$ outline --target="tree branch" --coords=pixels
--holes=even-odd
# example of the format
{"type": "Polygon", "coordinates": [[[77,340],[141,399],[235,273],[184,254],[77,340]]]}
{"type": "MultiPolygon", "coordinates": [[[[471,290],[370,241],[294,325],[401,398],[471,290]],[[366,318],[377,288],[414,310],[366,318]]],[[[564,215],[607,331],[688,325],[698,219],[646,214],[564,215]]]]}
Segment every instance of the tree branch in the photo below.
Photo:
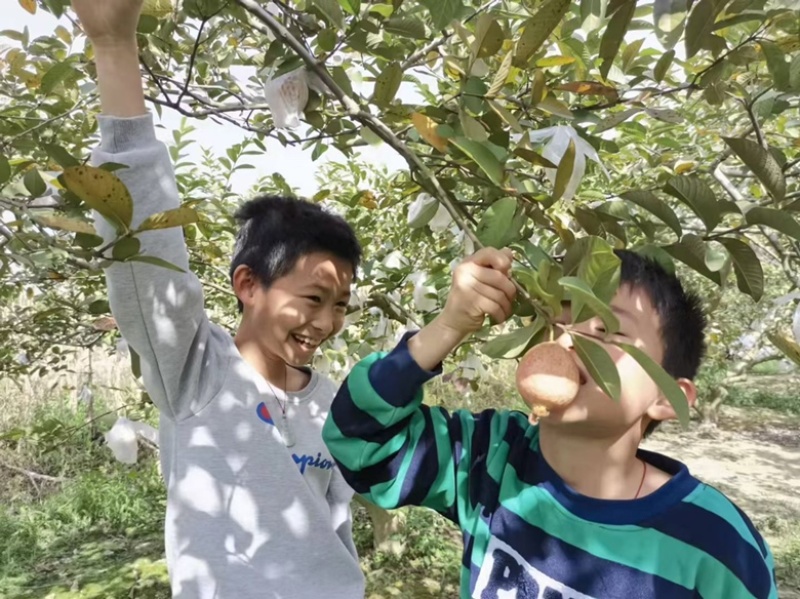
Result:
{"type": "Polygon", "coordinates": [[[208,17],[204,17],[199,26],[198,31],[190,57],[186,78],[181,92],[180,93],[176,102],[180,104],[190,85],[192,79],[192,75],[197,56],[198,53],[203,30],[208,21],[208,17]]]}
{"type": "Polygon", "coordinates": [[[712,172],[711,174],[735,202],[740,202],[744,201],[744,197],[742,195],[730,181],[723,172],[721,168],[718,165],[712,172]]]}

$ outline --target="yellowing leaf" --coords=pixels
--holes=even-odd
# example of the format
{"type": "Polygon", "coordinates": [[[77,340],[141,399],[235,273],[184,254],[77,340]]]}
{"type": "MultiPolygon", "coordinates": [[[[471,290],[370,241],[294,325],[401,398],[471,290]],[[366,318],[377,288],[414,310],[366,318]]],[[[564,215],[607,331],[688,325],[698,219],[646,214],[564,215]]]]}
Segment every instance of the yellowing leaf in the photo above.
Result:
{"type": "Polygon", "coordinates": [[[411,116],[412,123],[419,134],[425,141],[439,151],[445,153],[447,146],[447,140],[437,134],[436,129],[438,124],[428,117],[420,113],[414,112],[411,116]]]}
{"type": "Polygon", "coordinates": [[[798,365],[800,365],[800,345],[789,336],[784,333],[780,332],[767,331],[766,335],[772,344],[780,351],[798,365]]]}
{"type": "Polygon", "coordinates": [[[18,0],[21,7],[31,14],[36,14],[37,8],[37,4],[35,0],[18,0]]]}
{"type": "Polygon", "coordinates": [[[169,228],[181,226],[197,222],[198,216],[195,210],[186,206],[181,207],[154,214],[149,217],[139,226],[138,231],[144,231],[169,228]]]}
{"type": "Polygon", "coordinates": [[[578,81],[562,84],[555,88],[556,90],[567,91],[580,95],[599,95],[607,97],[614,101],[618,98],[618,93],[615,88],[591,81],[578,81]]]}
{"type": "Polygon", "coordinates": [[[54,214],[40,214],[34,216],[34,220],[47,227],[78,233],[84,233],[94,235],[98,234],[91,224],[85,221],[54,214]]]}
{"type": "Polygon", "coordinates": [[[537,69],[534,71],[533,76],[531,97],[532,105],[537,106],[547,96],[548,90],[547,91],[545,76],[543,71],[537,69]]]}
{"type": "Polygon", "coordinates": [[[56,27],[55,32],[56,36],[60,39],[66,44],[72,44],[72,36],[70,32],[63,26],[60,25],[56,27]]]}
{"type": "Polygon", "coordinates": [[[171,0],[145,0],[141,12],[142,15],[147,16],[151,16],[157,19],[160,19],[169,15],[173,9],[171,0]]]}
{"type": "Polygon", "coordinates": [[[61,176],[63,183],[67,189],[76,195],[85,203],[100,214],[119,230],[126,231],[130,228],[133,212],[132,200],[129,192],[120,179],[114,174],[99,168],[88,166],[79,166],[66,168],[61,176]]]}
{"type": "Polygon", "coordinates": [[[568,65],[574,63],[576,59],[570,56],[554,56],[550,57],[546,57],[536,61],[536,66],[542,68],[562,66],[568,65]]]}

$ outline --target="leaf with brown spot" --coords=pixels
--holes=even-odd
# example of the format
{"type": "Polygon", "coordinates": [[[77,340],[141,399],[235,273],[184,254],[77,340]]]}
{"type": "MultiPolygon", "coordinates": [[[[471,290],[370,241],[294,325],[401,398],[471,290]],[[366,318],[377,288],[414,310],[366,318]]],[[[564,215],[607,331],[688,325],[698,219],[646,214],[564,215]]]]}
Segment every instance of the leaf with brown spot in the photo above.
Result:
{"type": "Polygon", "coordinates": [[[144,231],[169,228],[181,226],[197,222],[198,216],[195,210],[186,206],[181,207],[154,214],[149,217],[139,226],[138,231],[144,231]]]}
{"type": "Polygon", "coordinates": [[[110,222],[118,231],[125,232],[129,230],[133,215],[133,206],[130,194],[122,181],[114,174],[99,168],[88,166],[79,166],[66,168],[59,178],[64,186],[110,222]]]}

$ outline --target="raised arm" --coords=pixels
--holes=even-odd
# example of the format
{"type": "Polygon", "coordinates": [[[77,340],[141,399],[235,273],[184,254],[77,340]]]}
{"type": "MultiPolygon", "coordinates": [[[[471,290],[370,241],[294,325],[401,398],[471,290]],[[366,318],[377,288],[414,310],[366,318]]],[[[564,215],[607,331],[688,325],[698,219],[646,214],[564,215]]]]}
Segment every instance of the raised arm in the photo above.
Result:
{"type": "MultiPolygon", "coordinates": [[[[143,379],[152,399],[164,415],[180,421],[200,410],[214,395],[221,380],[215,372],[224,365],[227,353],[217,350],[224,345],[222,332],[210,326],[204,312],[202,288],[198,279],[190,272],[188,254],[181,227],[139,234],[142,253],[163,259],[181,268],[184,273],[143,263],[115,263],[106,270],[110,306],[123,336],[141,358],[143,379]]],[[[152,116],[146,109],[139,67],[135,30],[143,2],[139,0],[72,0],[73,7],[94,47],[102,109],[99,118],[101,141],[92,156],[92,164],[117,163],[126,167],[115,172],[129,190],[133,201],[133,227],[137,226],[150,215],[178,207],[180,202],[174,173],[167,148],[156,139],[152,116]]],[[[115,231],[103,218],[95,214],[96,229],[107,242],[114,238],[115,231]]]]}

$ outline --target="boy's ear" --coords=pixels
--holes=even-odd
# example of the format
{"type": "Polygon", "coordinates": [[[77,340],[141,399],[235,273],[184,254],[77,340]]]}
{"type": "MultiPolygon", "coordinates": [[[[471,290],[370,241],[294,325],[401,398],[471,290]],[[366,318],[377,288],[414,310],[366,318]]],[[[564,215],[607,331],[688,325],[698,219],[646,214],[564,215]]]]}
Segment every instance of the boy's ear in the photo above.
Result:
{"type": "Polygon", "coordinates": [[[260,283],[252,269],[246,265],[239,265],[234,271],[232,278],[232,283],[233,289],[237,297],[245,307],[251,305],[256,291],[260,283]]]}
{"type": "MultiPolygon", "coordinates": [[[[677,419],[677,415],[669,400],[660,393],[657,401],[648,408],[647,415],[653,420],[661,421],[677,419]]],[[[676,379],[676,381],[683,391],[690,408],[694,407],[697,399],[697,388],[692,380],[684,378],[676,379]]]]}

